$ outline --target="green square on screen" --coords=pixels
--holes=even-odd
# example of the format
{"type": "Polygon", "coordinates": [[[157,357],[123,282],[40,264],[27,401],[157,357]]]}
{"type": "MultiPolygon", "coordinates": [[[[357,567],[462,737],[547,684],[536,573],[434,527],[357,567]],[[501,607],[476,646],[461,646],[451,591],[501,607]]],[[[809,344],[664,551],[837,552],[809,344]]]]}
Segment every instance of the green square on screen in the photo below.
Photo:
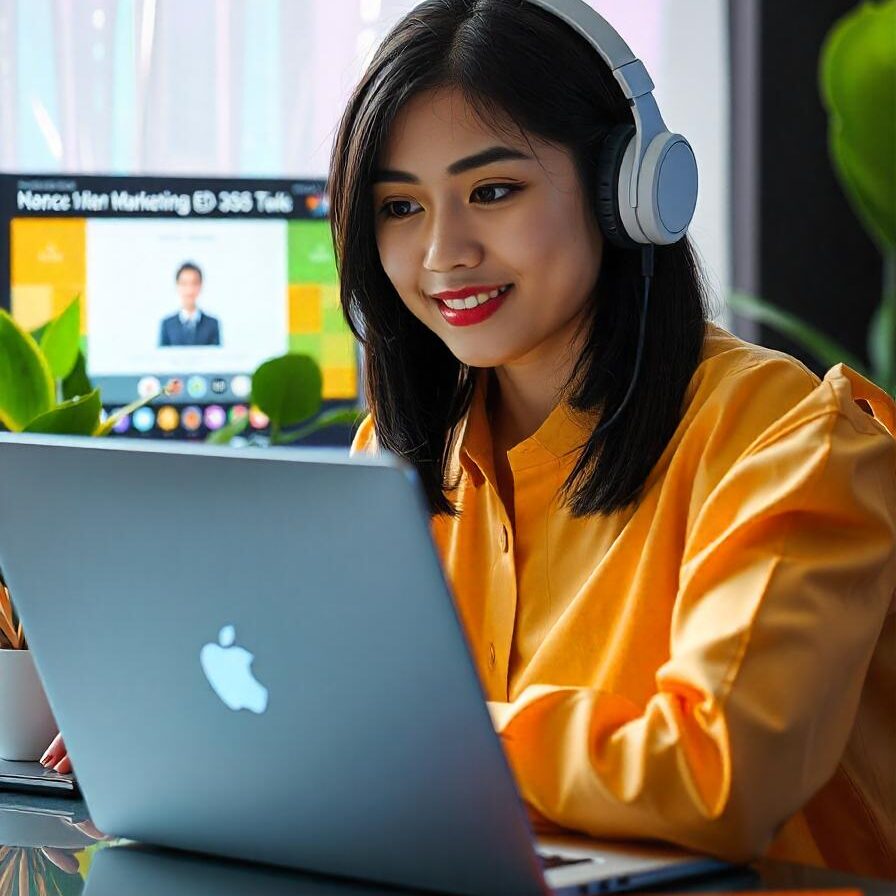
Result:
{"type": "Polygon", "coordinates": [[[334,252],[329,222],[324,221],[289,221],[288,226],[288,272],[290,284],[310,283],[321,284],[334,284],[338,282],[334,252]]]}
{"type": "Polygon", "coordinates": [[[340,333],[349,332],[343,316],[341,306],[333,307],[325,307],[323,309],[323,331],[329,333],[340,333]]]}
{"type": "Polygon", "coordinates": [[[309,355],[320,363],[322,351],[322,339],[320,334],[290,334],[289,339],[289,351],[293,353],[297,353],[309,355]]]}

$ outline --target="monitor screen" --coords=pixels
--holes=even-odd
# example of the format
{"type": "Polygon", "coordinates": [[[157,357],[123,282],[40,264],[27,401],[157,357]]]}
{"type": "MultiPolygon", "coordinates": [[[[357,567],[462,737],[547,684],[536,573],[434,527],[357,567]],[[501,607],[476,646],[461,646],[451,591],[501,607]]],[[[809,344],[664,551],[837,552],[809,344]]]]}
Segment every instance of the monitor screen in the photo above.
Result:
{"type": "Polygon", "coordinates": [[[250,403],[251,373],[264,360],[291,351],[312,355],[322,370],[325,407],[358,398],[357,345],[342,316],[324,181],[125,177],[0,175],[0,232],[8,235],[8,251],[0,252],[0,301],[24,328],[33,331],[60,313],[76,296],[81,298],[81,336],[89,378],[100,390],[107,413],[168,385],[170,394],[122,421],[117,432],[133,436],[201,437],[221,427],[236,414],[250,414],[250,426],[261,431],[268,423],[250,403]]]}

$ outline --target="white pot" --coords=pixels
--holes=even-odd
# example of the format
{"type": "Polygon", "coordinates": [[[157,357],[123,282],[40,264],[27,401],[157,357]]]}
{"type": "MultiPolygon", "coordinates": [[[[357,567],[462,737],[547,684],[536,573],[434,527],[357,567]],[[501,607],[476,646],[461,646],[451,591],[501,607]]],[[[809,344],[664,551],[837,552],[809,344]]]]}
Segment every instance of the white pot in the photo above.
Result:
{"type": "Polygon", "coordinates": [[[58,731],[29,650],[0,650],[0,759],[35,761],[41,758],[58,731]]]}

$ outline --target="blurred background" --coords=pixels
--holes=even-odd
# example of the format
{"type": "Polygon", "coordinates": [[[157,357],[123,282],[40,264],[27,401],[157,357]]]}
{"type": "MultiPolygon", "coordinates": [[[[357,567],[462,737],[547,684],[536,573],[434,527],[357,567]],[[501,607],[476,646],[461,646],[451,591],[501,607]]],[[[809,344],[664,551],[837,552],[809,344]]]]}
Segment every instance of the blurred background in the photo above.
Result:
{"type": "MultiPolygon", "coordinates": [[[[0,171],[22,175],[110,175],[209,178],[262,178],[309,183],[325,178],[334,132],[344,104],[373,50],[392,24],[415,4],[407,0],[0,0],[0,171]]],[[[819,90],[819,61],[825,39],[837,20],[863,5],[852,0],[817,0],[809,5],[755,0],[589,0],[619,30],[650,71],[667,125],[689,137],[700,163],[700,197],[691,233],[703,260],[718,320],[745,338],[792,352],[822,375],[833,359],[815,353],[740,305],[736,314],[728,300],[736,292],[758,297],[833,336],[856,362],[868,362],[868,329],[884,288],[881,252],[855,214],[833,169],[828,146],[828,119],[819,90]]]]}
{"type": "MultiPolygon", "coordinates": [[[[53,0],[0,0],[0,166],[5,171],[229,176],[324,177],[340,112],[377,44],[395,22],[416,4],[412,0],[53,0]]],[[[627,39],[646,64],[657,85],[656,94],[669,126],[691,138],[701,164],[701,196],[693,231],[718,290],[730,282],[729,107],[729,42],[727,5],[719,0],[689,0],[685,9],[671,0],[607,0],[593,3],[627,39]]]]}

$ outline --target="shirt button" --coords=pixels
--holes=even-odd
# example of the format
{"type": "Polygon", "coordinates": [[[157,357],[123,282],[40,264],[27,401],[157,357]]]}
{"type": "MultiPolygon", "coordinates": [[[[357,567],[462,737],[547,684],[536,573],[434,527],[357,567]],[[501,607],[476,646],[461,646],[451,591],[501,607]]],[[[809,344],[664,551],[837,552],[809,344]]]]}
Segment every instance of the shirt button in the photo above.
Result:
{"type": "Polygon", "coordinates": [[[493,642],[490,642],[489,647],[489,663],[490,667],[494,668],[496,661],[496,652],[495,647],[493,642]]]}
{"type": "Polygon", "coordinates": [[[500,539],[501,549],[503,553],[507,553],[509,546],[509,537],[507,527],[502,525],[500,539]]]}

